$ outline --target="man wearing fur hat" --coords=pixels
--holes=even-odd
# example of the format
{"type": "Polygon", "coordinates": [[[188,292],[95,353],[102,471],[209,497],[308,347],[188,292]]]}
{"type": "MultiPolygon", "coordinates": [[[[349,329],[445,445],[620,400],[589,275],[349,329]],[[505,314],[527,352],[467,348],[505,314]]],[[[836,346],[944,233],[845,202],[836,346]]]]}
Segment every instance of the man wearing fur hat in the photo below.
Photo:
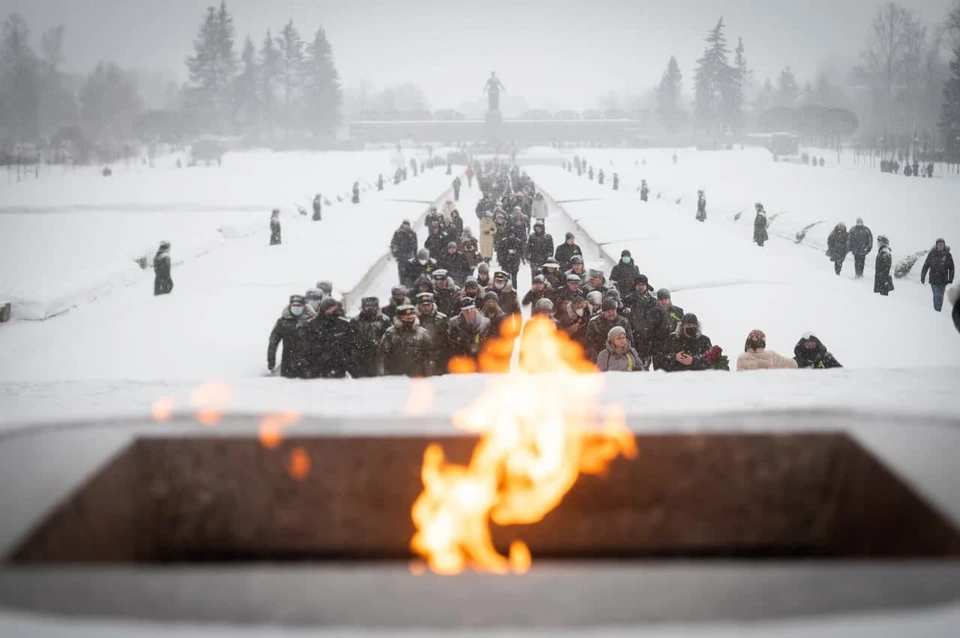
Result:
{"type": "Polygon", "coordinates": [[[355,328],[344,316],[343,308],[339,301],[331,297],[325,297],[321,302],[316,318],[307,322],[300,328],[306,341],[309,378],[345,378],[349,372],[354,377],[356,372],[354,355],[357,343],[355,328]]]}
{"type": "Polygon", "coordinates": [[[500,309],[507,314],[514,314],[520,312],[520,307],[518,301],[518,296],[507,272],[500,270],[495,273],[492,287],[488,289],[496,292],[498,296],[500,309]]]}
{"type": "Polygon", "coordinates": [[[659,361],[659,368],[668,372],[698,370],[706,370],[708,366],[704,356],[712,346],[710,339],[702,333],[701,325],[696,315],[692,313],[685,313],[677,326],[676,331],[668,336],[661,351],[656,357],[659,361]]]}
{"type": "Polygon", "coordinates": [[[448,316],[456,314],[460,297],[460,290],[457,286],[452,277],[449,276],[446,270],[440,269],[433,272],[434,300],[437,307],[438,311],[448,316]]]}
{"type": "Polygon", "coordinates": [[[357,336],[356,354],[357,368],[356,377],[375,377],[383,374],[382,365],[379,355],[379,346],[383,336],[392,324],[391,318],[381,312],[378,297],[363,297],[361,304],[361,312],[351,320],[357,336]]]}
{"type": "Polygon", "coordinates": [[[428,356],[429,338],[425,329],[420,326],[415,306],[404,305],[399,307],[392,326],[385,333],[380,344],[380,354],[383,361],[384,374],[392,376],[397,375],[415,377],[426,377],[428,372],[428,356]]]}
{"type": "Polygon", "coordinates": [[[437,310],[433,293],[420,293],[417,297],[417,311],[421,327],[426,331],[429,338],[429,343],[427,349],[427,376],[444,375],[447,371],[448,356],[447,351],[447,334],[449,330],[449,320],[447,316],[437,310]]]}
{"type": "Polygon", "coordinates": [[[447,337],[448,351],[450,358],[463,357],[471,359],[475,362],[483,345],[489,336],[491,324],[489,320],[480,314],[473,300],[469,298],[462,298],[460,304],[458,316],[451,320],[447,337]]]}
{"type": "Polygon", "coordinates": [[[316,316],[315,312],[307,305],[303,296],[297,295],[291,295],[288,304],[283,310],[270,335],[267,354],[267,367],[273,373],[275,372],[277,347],[282,343],[283,347],[281,355],[280,369],[279,374],[286,378],[294,378],[306,376],[306,351],[302,334],[299,329],[302,325],[316,316]]]}

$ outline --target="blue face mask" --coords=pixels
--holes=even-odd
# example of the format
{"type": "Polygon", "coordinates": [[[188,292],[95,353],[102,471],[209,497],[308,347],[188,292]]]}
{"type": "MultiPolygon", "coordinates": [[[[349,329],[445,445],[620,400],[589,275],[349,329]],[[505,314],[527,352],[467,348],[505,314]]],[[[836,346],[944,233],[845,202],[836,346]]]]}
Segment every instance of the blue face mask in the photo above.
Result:
{"type": "Polygon", "coordinates": [[[319,307],[320,300],[308,300],[307,302],[311,309],[315,310],[319,307]]]}
{"type": "Polygon", "coordinates": [[[622,261],[624,264],[630,264],[632,260],[632,258],[628,257],[624,257],[623,256],[622,261]]]}
{"type": "Polygon", "coordinates": [[[304,311],[304,307],[302,306],[291,306],[290,311],[293,316],[298,317],[302,315],[304,311]]]}

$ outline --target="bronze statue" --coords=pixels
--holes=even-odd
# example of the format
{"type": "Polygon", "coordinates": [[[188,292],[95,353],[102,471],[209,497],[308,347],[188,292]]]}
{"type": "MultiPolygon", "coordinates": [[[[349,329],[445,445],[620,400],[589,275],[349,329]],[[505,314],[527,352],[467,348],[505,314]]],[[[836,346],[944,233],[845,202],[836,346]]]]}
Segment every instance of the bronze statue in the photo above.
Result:
{"type": "Polygon", "coordinates": [[[491,113],[499,110],[499,104],[500,92],[505,90],[505,88],[495,74],[495,72],[491,72],[491,76],[487,81],[484,89],[488,96],[488,109],[491,113]]]}

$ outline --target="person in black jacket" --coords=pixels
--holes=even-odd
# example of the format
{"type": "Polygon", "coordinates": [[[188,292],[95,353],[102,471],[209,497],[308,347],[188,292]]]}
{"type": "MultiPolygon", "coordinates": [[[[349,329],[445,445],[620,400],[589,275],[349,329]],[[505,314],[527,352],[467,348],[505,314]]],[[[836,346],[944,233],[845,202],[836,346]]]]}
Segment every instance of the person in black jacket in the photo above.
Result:
{"type": "Polygon", "coordinates": [[[464,228],[464,222],[457,209],[453,209],[450,213],[450,217],[449,221],[451,230],[458,242],[463,238],[464,228]]]}
{"type": "MultiPolygon", "coordinates": [[[[460,191],[462,183],[459,176],[454,179],[452,184],[454,193],[454,200],[458,202],[459,200],[460,191]]],[[[448,167],[449,170],[449,164],[448,167]]]]}
{"type": "Polygon", "coordinates": [[[881,235],[876,239],[880,247],[876,258],[874,292],[884,296],[888,296],[889,292],[894,289],[892,278],[890,273],[892,266],[892,252],[889,246],[888,240],[885,236],[881,235]]]}
{"type": "Polygon", "coordinates": [[[697,221],[704,222],[706,219],[706,199],[704,190],[698,190],[698,197],[696,219],[697,221]]]}
{"type": "Polygon", "coordinates": [[[571,258],[576,255],[583,256],[581,248],[575,242],[575,237],[573,233],[567,232],[565,238],[565,242],[557,247],[554,255],[557,262],[559,263],[561,272],[571,269],[571,258]]]}
{"type": "Polygon", "coordinates": [[[823,343],[816,336],[811,333],[805,333],[797,343],[794,350],[795,358],[799,368],[812,368],[819,369],[838,368],[842,367],[833,355],[828,351],[823,343]]]}
{"type": "Polygon", "coordinates": [[[397,262],[398,268],[398,281],[404,282],[407,262],[416,256],[418,240],[416,234],[412,229],[411,224],[409,220],[403,220],[400,226],[393,235],[390,245],[391,254],[397,262]]]}
{"type": "Polygon", "coordinates": [[[322,221],[322,199],[321,194],[318,193],[313,200],[312,204],[313,212],[313,221],[322,221]]]}
{"type": "Polygon", "coordinates": [[[620,262],[615,265],[611,271],[610,278],[614,285],[620,292],[624,296],[633,292],[635,287],[635,283],[640,274],[638,266],[632,259],[632,253],[628,250],[622,250],[620,262]]]}
{"type": "Polygon", "coordinates": [[[476,364],[478,356],[490,333],[490,320],[480,315],[472,299],[463,297],[460,304],[460,311],[457,317],[453,318],[449,324],[449,331],[447,336],[448,350],[451,360],[458,357],[470,359],[476,364]]]}
{"type": "Polygon", "coordinates": [[[360,186],[359,182],[355,182],[352,189],[352,204],[359,204],[360,194],[360,186]]]}
{"type": "Polygon", "coordinates": [[[320,305],[317,317],[303,325],[300,329],[306,342],[308,378],[345,378],[349,372],[353,377],[356,373],[354,354],[356,350],[356,334],[354,326],[345,318],[341,303],[331,297],[325,297],[320,305]]]}
{"type": "Polygon", "coordinates": [[[382,308],[381,312],[391,320],[396,316],[397,308],[402,305],[406,305],[410,303],[408,296],[408,290],[406,286],[402,285],[394,285],[391,290],[391,298],[387,305],[382,308]]]}
{"type": "Polygon", "coordinates": [[[437,261],[430,257],[430,253],[428,249],[422,247],[418,252],[416,257],[406,261],[405,265],[400,281],[406,288],[412,288],[416,286],[418,280],[423,276],[431,277],[433,272],[439,268],[437,261]]]}
{"type": "Polygon", "coordinates": [[[960,285],[958,285],[950,288],[947,294],[949,301],[953,304],[952,319],[958,332],[960,332],[960,285]]]}
{"type": "Polygon", "coordinates": [[[424,248],[428,250],[430,258],[436,260],[441,257],[449,242],[447,240],[443,232],[443,228],[441,224],[431,224],[429,227],[429,233],[424,244],[424,248]]]}
{"type": "Polygon", "coordinates": [[[455,284],[462,285],[471,271],[465,255],[458,250],[458,246],[456,242],[449,242],[447,248],[447,250],[438,262],[440,269],[447,271],[448,276],[452,278],[455,284]]]}
{"type": "Polygon", "coordinates": [[[845,224],[839,222],[828,237],[828,245],[827,254],[834,263],[836,275],[840,275],[846,255],[849,249],[848,242],[848,233],[845,224]]]}
{"type": "Polygon", "coordinates": [[[494,273],[493,286],[487,289],[497,293],[500,307],[507,315],[520,313],[520,307],[518,301],[518,296],[516,291],[506,272],[501,270],[494,273]]]}
{"type": "MultiPolygon", "coordinates": [[[[653,338],[656,332],[663,324],[665,320],[663,311],[658,307],[656,298],[652,295],[648,287],[648,276],[640,274],[635,281],[634,290],[623,298],[623,304],[630,309],[629,320],[631,325],[634,345],[641,359],[641,369],[646,370],[651,366],[653,354],[653,338]]],[[[664,333],[663,339],[667,338],[664,333]]]]}
{"type": "Polygon", "coordinates": [[[488,319],[491,324],[489,333],[491,338],[498,338],[503,335],[501,332],[502,326],[508,315],[499,307],[499,296],[494,290],[489,290],[483,296],[483,305],[480,314],[488,319]]]}
{"type": "Polygon", "coordinates": [[[445,270],[440,269],[433,272],[434,301],[437,307],[438,311],[449,316],[457,311],[461,292],[454,281],[445,270]]]}
{"type": "Polygon", "coordinates": [[[546,298],[552,301],[553,295],[552,287],[548,284],[544,275],[540,274],[534,278],[530,289],[523,298],[522,303],[523,307],[534,305],[538,300],[546,298]]]}
{"type": "Polygon", "coordinates": [[[534,223],[533,230],[533,234],[529,236],[527,244],[527,252],[531,273],[531,281],[539,275],[541,266],[554,254],[554,242],[552,236],[545,232],[545,224],[543,220],[538,220],[534,223]]]}
{"type": "Polygon", "coordinates": [[[174,285],[171,274],[172,269],[170,252],[171,248],[171,243],[163,240],[160,244],[153,261],[155,273],[155,279],[154,292],[155,296],[169,294],[172,290],[174,285]]]}
{"type": "MultiPolygon", "coordinates": [[[[559,264],[554,257],[549,257],[541,267],[541,272],[549,285],[553,288],[556,293],[566,286],[566,276],[562,270],[560,270],[559,264]]],[[[556,304],[556,299],[553,300],[556,304]]]]}
{"type": "Polygon", "coordinates": [[[279,209],[273,209],[270,221],[270,229],[271,233],[270,238],[270,245],[281,245],[281,223],[279,217],[280,213],[279,209]]]}
{"type": "Polygon", "coordinates": [[[612,328],[618,326],[624,329],[632,346],[632,332],[629,321],[618,314],[618,302],[612,298],[605,298],[602,302],[602,309],[600,314],[590,319],[587,325],[585,340],[585,356],[590,361],[596,361],[598,354],[606,347],[608,334],[612,328]]]}
{"type": "Polygon", "coordinates": [[[858,279],[862,278],[865,264],[866,255],[872,251],[873,247],[873,236],[871,230],[863,224],[863,218],[857,218],[855,226],[848,232],[848,250],[854,255],[855,263],[855,277],[858,279]]]}
{"type": "Polygon", "coordinates": [[[306,377],[306,351],[304,341],[299,328],[317,315],[306,303],[303,296],[297,295],[291,295],[288,304],[277,321],[269,337],[267,356],[267,367],[273,373],[276,367],[276,353],[278,346],[282,343],[283,347],[280,365],[280,375],[286,378],[306,377]]]}
{"type": "Polygon", "coordinates": [[[767,227],[768,223],[765,210],[762,203],[755,203],[756,213],[754,224],[754,234],[753,241],[758,244],[759,247],[763,247],[768,238],[767,227]]]}
{"type": "Polygon", "coordinates": [[[953,282],[955,274],[955,265],[949,248],[945,243],[944,239],[938,238],[933,249],[927,256],[921,272],[921,284],[925,283],[926,275],[930,274],[930,283],[933,293],[933,302],[934,308],[937,312],[941,312],[946,287],[953,282]]]}
{"type": "Polygon", "coordinates": [[[705,355],[712,346],[710,339],[702,333],[702,328],[696,315],[692,313],[686,313],[682,318],[675,332],[668,336],[661,351],[655,356],[659,361],[658,367],[668,372],[685,371],[701,371],[708,369],[708,364],[705,359],[705,355]]]}
{"type": "Polygon", "coordinates": [[[359,315],[350,320],[354,327],[357,337],[355,354],[357,363],[355,376],[359,378],[379,376],[383,374],[383,368],[379,353],[379,348],[383,335],[392,324],[391,319],[381,312],[378,297],[363,297],[361,304],[361,311],[359,315]]]}
{"type": "Polygon", "coordinates": [[[520,264],[523,257],[524,246],[522,241],[518,238],[514,227],[508,227],[506,231],[506,236],[500,243],[497,249],[497,260],[502,269],[509,275],[511,281],[517,281],[520,264]]]}
{"type": "Polygon", "coordinates": [[[446,374],[449,357],[448,353],[447,336],[449,329],[449,320],[446,314],[438,312],[434,300],[434,295],[430,293],[422,293],[417,296],[417,308],[420,324],[427,333],[429,340],[427,351],[427,376],[433,376],[446,374]]]}
{"type": "Polygon", "coordinates": [[[428,359],[429,337],[425,329],[420,326],[415,307],[411,305],[404,305],[399,307],[392,326],[388,329],[381,340],[379,348],[385,375],[395,375],[415,377],[425,377],[428,373],[428,359]]]}

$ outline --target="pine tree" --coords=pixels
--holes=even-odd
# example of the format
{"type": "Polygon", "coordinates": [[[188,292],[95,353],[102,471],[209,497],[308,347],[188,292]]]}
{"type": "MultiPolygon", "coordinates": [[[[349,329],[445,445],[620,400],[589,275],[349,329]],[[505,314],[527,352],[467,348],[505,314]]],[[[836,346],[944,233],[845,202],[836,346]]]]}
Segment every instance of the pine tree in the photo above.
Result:
{"type": "Polygon", "coordinates": [[[960,157],[960,44],[954,50],[954,56],[950,63],[951,77],[944,85],[943,92],[943,100],[939,125],[940,130],[945,146],[953,159],[960,157]]]}
{"type": "Polygon", "coordinates": [[[735,54],[734,64],[730,71],[732,78],[726,88],[725,111],[725,120],[733,131],[738,132],[743,131],[744,121],[744,107],[747,89],[751,79],[751,75],[745,55],[745,49],[742,38],[739,38],[735,54]]]}
{"type": "Polygon", "coordinates": [[[716,130],[721,134],[730,123],[730,106],[734,74],[728,62],[729,53],[726,46],[726,39],[723,32],[724,25],[722,16],[706,38],[707,46],[702,57],[696,61],[698,65],[695,74],[695,115],[699,125],[706,130],[716,130]]]}
{"type": "Polygon", "coordinates": [[[317,30],[312,42],[307,46],[307,57],[304,70],[304,121],[308,123],[317,134],[333,134],[340,120],[340,110],[343,100],[340,78],[334,63],[332,48],[322,27],[317,30]]]}
{"type": "Polygon", "coordinates": [[[683,117],[681,109],[682,74],[675,56],[672,55],[664,72],[657,90],[658,114],[661,125],[670,132],[676,132],[681,125],[683,117]]]}
{"type": "Polygon", "coordinates": [[[195,55],[188,58],[186,62],[190,80],[193,106],[210,118],[210,124],[220,124],[228,114],[230,99],[229,93],[236,70],[236,57],[233,50],[234,40],[234,32],[233,21],[226,8],[225,1],[222,1],[219,8],[209,7],[197,38],[194,42],[195,55]]]}
{"type": "Polygon", "coordinates": [[[792,106],[795,102],[799,94],[799,89],[797,81],[790,67],[788,66],[783,68],[777,82],[776,103],[781,106],[792,106]]]}
{"type": "Polygon", "coordinates": [[[269,29],[268,29],[260,51],[259,78],[259,98],[264,122],[271,131],[277,117],[276,94],[280,71],[280,55],[274,44],[274,39],[269,29]]]}
{"type": "Polygon", "coordinates": [[[304,44],[291,19],[276,39],[279,57],[279,69],[278,80],[284,96],[284,108],[288,127],[292,124],[293,114],[292,110],[296,97],[296,93],[301,83],[304,69],[304,44]]]}
{"type": "Polygon", "coordinates": [[[256,49],[252,39],[247,36],[241,56],[242,70],[235,80],[233,93],[234,101],[234,108],[238,121],[246,130],[250,130],[257,122],[261,114],[261,106],[258,94],[259,86],[258,70],[256,49]]]}

